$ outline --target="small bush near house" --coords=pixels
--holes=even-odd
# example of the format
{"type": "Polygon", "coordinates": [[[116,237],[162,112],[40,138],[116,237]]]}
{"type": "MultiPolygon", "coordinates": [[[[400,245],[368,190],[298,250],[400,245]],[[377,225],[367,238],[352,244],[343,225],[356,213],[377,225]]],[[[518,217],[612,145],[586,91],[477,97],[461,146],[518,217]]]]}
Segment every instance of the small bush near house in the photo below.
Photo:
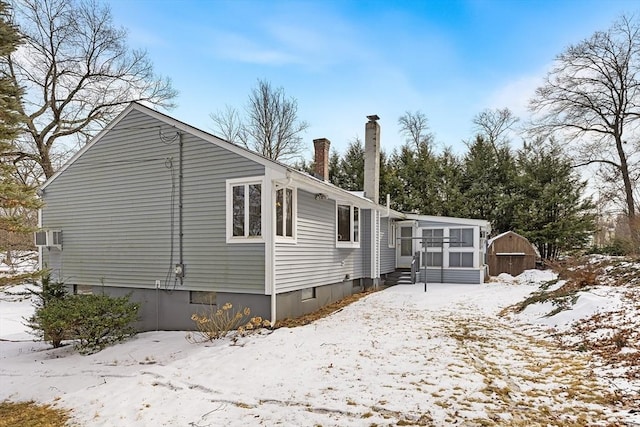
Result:
{"type": "Polygon", "coordinates": [[[210,305],[204,313],[200,314],[196,313],[191,316],[196,325],[197,331],[195,335],[191,334],[187,335],[187,339],[192,342],[203,342],[223,338],[233,331],[237,331],[242,334],[248,331],[264,327],[270,327],[270,322],[259,317],[250,318],[250,308],[242,308],[234,311],[232,303],[226,303],[220,309],[214,305],[210,305]]]}
{"type": "Polygon", "coordinates": [[[38,308],[35,313],[29,320],[29,326],[40,336],[55,347],[59,347],[63,340],[77,340],[76,348],[83,354],[96,352],[113,343],[121,341],[135,334],[135,330],[130,324],[137,319],[139,305],[129,301],[129,296],[121,297],[112,297],[105,295],[68,295],[62,298],[50,300],[44,305],[38,308]]]}
{"type": "MultiPolygon", "coordinates": [[[[34,328],[35,315],[28,319],[28,326],[35,330],[37,336],[43,337],[45,341],[50,342],[54,348],[60,347],[65,336],[64,325],[57,319],[60,317],[55,314],[56,308],[52,306],[51,310],[43,312],[44,319],[42,319],[43,325],[43,329],[34,328]]],[[[68,293],[63,282],[52,281],[50,274],[43,274],[41,281],[41,287],[39,291],[31,291],[35,297],[34,302],[37,314],[43,309],[51,303],[64,299],[68,297],[68,293]]]]}

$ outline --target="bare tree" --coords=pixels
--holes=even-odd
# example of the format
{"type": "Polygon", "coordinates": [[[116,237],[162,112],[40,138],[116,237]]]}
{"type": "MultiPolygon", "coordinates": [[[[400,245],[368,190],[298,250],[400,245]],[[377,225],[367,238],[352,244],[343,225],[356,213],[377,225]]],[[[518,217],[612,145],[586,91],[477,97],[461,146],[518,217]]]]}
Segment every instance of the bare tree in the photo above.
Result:
{"type": "Polygon", "coordinates": [[[224,111],[219,111],[210,115],[218,132],[229,141],[246,147],[270,159],[286,162],[293,161],[300,157],[304,147],[301,135],[309,126],[307,122],[299,120],[297,114],[297,100],[287,97],[282,87],[274,89],[267,80],[258,80],[257,86],[252,89],[245,110],[246,116],[242,119],[235,108],[227,106],[224,111]]]}
{"type": "Polygon", "coordinates": [[[25,38],[25,45],[7,56],[8,73],[17,85],[25,88],[22,112],[24,118],[23,139],[17,157],[34,161],[40,166],[45,177],[51,177],[55,171],[55,155],[64,160],[75,149],[74,144],[82,144],[116,116],[130,101],[137,101],[167,108],[173,106],[172,101],[176,94],[169,80],[156,76],[145,51],[128,49],[126,30],[114,25],[109,7],[94,0],[15,0],[15,21],[25,38]]]}
{"type": "Polygon", "coordinates": [[[418,151],[425,148],[430,151],[432,148],[434,138],[432,133],[429,130],[428,120],[425,114],[420,111],[412,112],[408,111],[397,120],[400,127],[400,133],[405,136],[406,142],[415,146],[418,151]]]}
{"type": "Polygon", "coordinates": [[[244,127],[238,110],[234,107],[226,105],[224,110],[219,111],[210,114],[210,118],[213,120],[215,127],[215,131],[224,139],[234,144],[242,144],[242,142],[246,140],[246,136],[244,134],[244,127]]]}
{"type": "Polygon", "coordinates": [[[636,18],[623,16],[606,31],[598,31],[589,38],[568,48],[556,58],[555,65],[548,74],[544,84],[536,90],[536,94],[530,103],[531,110],[538,115],[533,128],[539,132],[560,132],[572,142],[569,147],[577,165],[598,165],[604,174],[615,179],[623,189],[625,210],[632,228],[632,238],[637,248],[640,243],[640,233],[638,229],[637,207],[634,194],[636,183],[633,177],[640,167],[640,141],[638,133],[640,114],[640,27],[636,18]]]}
{"type": "Polygon", "coordinates": [[[488,142],[492,145],[497,156],[499,147],[507,143],[505,135],[519,120],[507,107],[503,109],[493,109],[495,110],[486,109],[474,117],[473,122],[476,132],[484,136],[488,142]]]}

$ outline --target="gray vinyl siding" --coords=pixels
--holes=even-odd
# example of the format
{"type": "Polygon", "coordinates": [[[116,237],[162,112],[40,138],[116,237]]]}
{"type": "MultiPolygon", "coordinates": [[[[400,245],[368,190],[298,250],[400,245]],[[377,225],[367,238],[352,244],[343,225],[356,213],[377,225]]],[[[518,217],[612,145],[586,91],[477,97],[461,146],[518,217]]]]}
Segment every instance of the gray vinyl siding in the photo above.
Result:
{"type": "MultiPolygon", "coordinates": [[[[427,269],[427,283],[443,283],[466,284],[477,284],[482,283],[481,272],[477,269],[469,269],[465,270],[461,269],[453,269],[449,268],[442,271],[439,269],[427,269]]],[[[424,283],[424,269],[420,269],[419,281],[424,283]]]]}
{"type": "Polygon", "coordinates": [[[381,274],[389,273],[394,271],[396,267],[396,248],[389,248],[389,218],[381,218],[380,223],[380,270],[381,274]]]}
{"type": "MultiPolygon", "coordinates": [[[[179,146],[175,129],[136,110],[132,111],[45,188],[44,196],[45,206],[42,211],[42,227],[63,229],[64,246],[60,258],[59,274],[68,283],[139,288],[153,288],[159,279],[163,288],[173,288],[175,284],[170,273],[174,264],[179,263],[178,210],[178,188],[179,146]],[[173,230],[173,251],[170,243],[173,230]]],[[[183,258],[186,274],[182,290],[211,290],[253,293],[264,293],[264,243],[226,244],[226,179],[264,175],[264,166],[189,134],[184,134],[183,189],[183,258]]],[[[44,263],[55,260],[47,256],[45,248],[44,263]]]]}
{"type": "Polygon", "coordinates": [[[363,267],[362,244],[360,248],[336,248],[336,202],[330,199],[322,200],[315,200],[314,194],[299,189],[297,193],[297,240],[296,244],[275,242],[275,279],[278,293],[286,292],[306,288],[331,284],[363,277],[363,267]]]}

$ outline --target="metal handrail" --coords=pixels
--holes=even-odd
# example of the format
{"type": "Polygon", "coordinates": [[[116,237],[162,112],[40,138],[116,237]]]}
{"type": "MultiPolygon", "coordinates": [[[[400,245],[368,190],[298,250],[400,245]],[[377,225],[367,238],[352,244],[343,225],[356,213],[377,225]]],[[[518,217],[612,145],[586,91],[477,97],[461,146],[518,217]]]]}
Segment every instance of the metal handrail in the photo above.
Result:
{"type": "Polygon", "coordinates": [[[411,267],[411,283],[414,284],[416,283],[417,269],[416,268],[416,255],[419,253],[415,253],[413,257],[412,256],[411,267]]]}

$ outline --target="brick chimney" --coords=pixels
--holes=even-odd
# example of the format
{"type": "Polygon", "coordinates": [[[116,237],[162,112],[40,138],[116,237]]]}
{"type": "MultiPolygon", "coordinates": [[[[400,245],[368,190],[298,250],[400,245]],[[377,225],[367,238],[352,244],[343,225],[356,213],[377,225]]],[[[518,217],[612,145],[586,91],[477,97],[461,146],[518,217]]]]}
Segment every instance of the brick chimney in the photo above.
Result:
{"type": "Polygon", "coordinates": [[[370,120],[366,123],[365,130],[364,165],[364,196],[378,204],[379,202],[379,190],[380,168],[380,127],[377,121],[380,118],[376,115],[370,115],[366,117],[370,120]]]}
{"type": "Polygon", "coordinates": [[[314,167],[314,172],[317,177],[325,181],[329,181],[329,155],[330,141],[325,138],[313,139],[315,152],[314,167]]]}

